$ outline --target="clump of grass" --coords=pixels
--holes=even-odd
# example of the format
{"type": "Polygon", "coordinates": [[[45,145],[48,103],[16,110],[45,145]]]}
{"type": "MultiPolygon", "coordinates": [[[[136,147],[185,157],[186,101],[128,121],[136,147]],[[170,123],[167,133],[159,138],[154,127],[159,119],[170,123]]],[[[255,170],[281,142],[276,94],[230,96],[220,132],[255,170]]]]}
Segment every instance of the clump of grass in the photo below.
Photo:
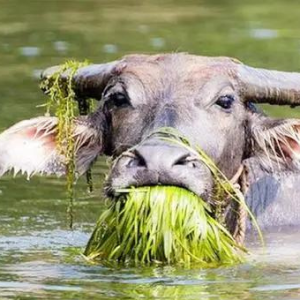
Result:
{"type": "Polygon", "coordinates": [[[112,260],[121,262],[148,263],[152,262],[189,264],[191,262],[197,262],[207,266],[214,266],[220,264],[230,264],[242,261],[242,251],[225,227],[212,217],[213,213],[210,206],[205,201],[194,194],[182,188],[167,186],[155,186],[151,187],[133,188],[123,191],[123,195],[111,203],[110,208],[102,214],[92,235],[84,253],[89,259],[112,260]]]}
{"type": "MultiPolygon", "coordinates": [[[[67,189],[69,202],[67,211],[68,215],[70,228],[72,228],[74,215],[73,209],[74,203],[75,162],[75,146],[73,134],[75,116],[89,114],[91,109],[92,101],[91,99],[78,99],[73,89],[73,78],[78,69],[89,64],[87,62],[67,61],[59,67],[57,71],[50,76],[44,79],[41,83],[41,89],[50,97],[45,105],[46,107],[46,115],[54,114],[58,119],[58,124],[56,140],[59,151],[66,159],[66,167],[67,189]],[[67,71],[67,76],[61,76],[66,73],[67,71]]],[[[91,172],[90,169],[87,173],[87,179],[90,192],[92,189],[92,183],[91,172]]]]}

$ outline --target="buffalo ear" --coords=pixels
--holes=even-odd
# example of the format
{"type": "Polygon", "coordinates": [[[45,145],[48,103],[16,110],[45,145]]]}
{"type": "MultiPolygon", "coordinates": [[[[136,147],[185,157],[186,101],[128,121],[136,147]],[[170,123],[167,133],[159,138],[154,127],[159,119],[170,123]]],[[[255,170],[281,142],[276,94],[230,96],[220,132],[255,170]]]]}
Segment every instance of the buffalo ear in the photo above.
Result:
{"type": "MultiPolygon", "coordinates": [[[[28,177],[37,174],[55,174],[59,176],[66,174],[66,159],[58,148],[56,142],[58,119],[55,117],[39,117],[28,120],[21,121],[0,134],[0,176],[11,170],[16,174],[20,172],[23,174],[26,173],[28,177]]],[[[73,136],[75,145],[75,166],[77,174],[80,175],[86,172],[90,165],[102,151],[102,133],[98,130],[90,125],[85,116],[75,120],[73,136]]]]}
{"type": "Polygon", "coordinates": [[[294,119],[274,119],[263,116],[256,116],[251,129],[254,155],[260,157],[263,166],[268,169],[274,169],[275,167],[286,168],[295,168],[300,169],[300,120],[294,119]]]}

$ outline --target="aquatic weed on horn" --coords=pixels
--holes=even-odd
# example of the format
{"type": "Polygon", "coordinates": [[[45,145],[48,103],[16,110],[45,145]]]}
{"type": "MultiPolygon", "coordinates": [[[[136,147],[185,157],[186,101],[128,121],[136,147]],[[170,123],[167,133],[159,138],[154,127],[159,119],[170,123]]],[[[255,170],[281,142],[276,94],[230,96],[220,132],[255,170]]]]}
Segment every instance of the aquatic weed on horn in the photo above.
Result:
{"type": "MultiPolygon", "coordinates": [[[[73,89],[73,78],[79,68],[86,66],[90,63],[86,62],[68,61],[57,67],[57,70],[47,77],[43,79],[40,85],[41,89],[49,96],[47,103],[41,106],[46,106],[46,114],[54,114],[58,119],[58,124],[56,141],[60,152],[66,159],[67,190],[69,202],[67,211],[68,213],[69,225],[72,229],[74,214],[73,210],[74,200],[75,165],[74,148],[75,146],[73,133],[74,131],[74,121],[76,116],[88,114],[93,108],[93,99],[79,99],[77,98],[73,89]]],[[[92,182],[91,171],[89,170],[86,174],[90,192],[92,189],[92,182]]]]}
{"type": "Polygon", "coordinates": [[[89,259],[103,261],[115,261],[123,263],[176,263],[189,264],[193,262],[200,263],[204,266],[212,266],[242,262],[246,250],[239,245],[225,226],[222,214],[222,201],[228,197],[244,206],[249,213],[250,217],[254,218],[247,208],[242,195],[236,191],[232,185],[220,171],[209,157],[200,149],[194,149],[186,139],[173,129],[169,128],[163,128],[153,134],[168,142],[178,143],[182,146],[186,147],[208,166],[215,180],[215,206],[210,205],[199,197],[186,189],[170,186],[160,186],[133,188],[117,191],[121,194],[110,202],[110,206],[101,216],[84,252],[85,256],[89,259]]]}

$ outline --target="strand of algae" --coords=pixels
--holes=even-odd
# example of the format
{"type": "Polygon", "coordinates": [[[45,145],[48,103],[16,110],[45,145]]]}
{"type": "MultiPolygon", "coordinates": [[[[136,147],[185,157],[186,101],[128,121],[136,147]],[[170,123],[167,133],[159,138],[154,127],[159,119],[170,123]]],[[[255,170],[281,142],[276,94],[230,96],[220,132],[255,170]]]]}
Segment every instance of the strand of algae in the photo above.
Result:
{"type": "MultiPolygon", "coordinates": [[[[74,220],[74,197],[75,169],[74,139],[73,137],[75,117],[79,115],[86,115],[91,111],[92,99],[77,99],[73,87],[73,78],[78,69],[87,65],[88,65],[88,62],[68,61],[61,65],[57,72],[56,72],[41,82],[41,87],[49,97],[49,99],[45,106],[46,106],[46,113],[49,114],[54,113],[58,120],[58,124],[56,141],[60,152],[66,159],[66,169],[68,204],[67,213],[69,221],[69,227],[72,228],[74,220]],[[67,72],[67,76],[63,76],[61,75],[67,72]],[[77,100],[78,105],[75,104],[77,100]]],[[[89,191],[93,191],[92,182],[91,170],[86,173],[89,191]]]]}

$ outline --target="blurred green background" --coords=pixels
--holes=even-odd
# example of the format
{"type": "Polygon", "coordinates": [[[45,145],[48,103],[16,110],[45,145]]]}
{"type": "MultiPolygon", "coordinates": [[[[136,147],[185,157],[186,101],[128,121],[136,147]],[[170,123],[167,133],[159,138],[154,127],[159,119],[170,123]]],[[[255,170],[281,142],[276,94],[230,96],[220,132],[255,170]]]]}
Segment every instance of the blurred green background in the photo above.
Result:
{"type": "MultiPolygon", "coordinates": [[[[47,101],[38,88],[38,77],[41,70],[49,66],[61,63],[68,59],[86,60],[97,63],[112,60],[129,53],[187,52],[202,55],[235,57],[247,64],[254,66],[289,71],[300,71],[300,0],[168,0],[164,1],[154,0],[0,0],[0,131],[20,120],[43,114],[45,110],[35,107],[47,101]]],[[[77,183],[75,228],[72,232],[67,227],[65,188],[64,180],[53,178],[34,178],[30,183],[23,178],[12,179],[11,175],[0,179],[0,299],[34,299],[38,298],[53,299],[128,299],[137,298],[192,299],[196,298],[215,299],[296,299],[300,287],[298,283],[300,276],[299,257],[293,259],[291,264],[285,261],[275,262],[273,255],[268,263],[260,265],[245,265],[234,268],[211,270],[185,270],[174,268],[158,268],[117,270],[88,264],[81,260],[79,256],[65,255],[70,247],[83,247],[104,205],[101,199],[101,185],[107,169],[105,160],[100,160],[94,170],[95,192],[87,194],[84,178],[77,183]]],[[[265,110],[274,116],[300,117],[299,109],[263,106],[265,110]]]]}

